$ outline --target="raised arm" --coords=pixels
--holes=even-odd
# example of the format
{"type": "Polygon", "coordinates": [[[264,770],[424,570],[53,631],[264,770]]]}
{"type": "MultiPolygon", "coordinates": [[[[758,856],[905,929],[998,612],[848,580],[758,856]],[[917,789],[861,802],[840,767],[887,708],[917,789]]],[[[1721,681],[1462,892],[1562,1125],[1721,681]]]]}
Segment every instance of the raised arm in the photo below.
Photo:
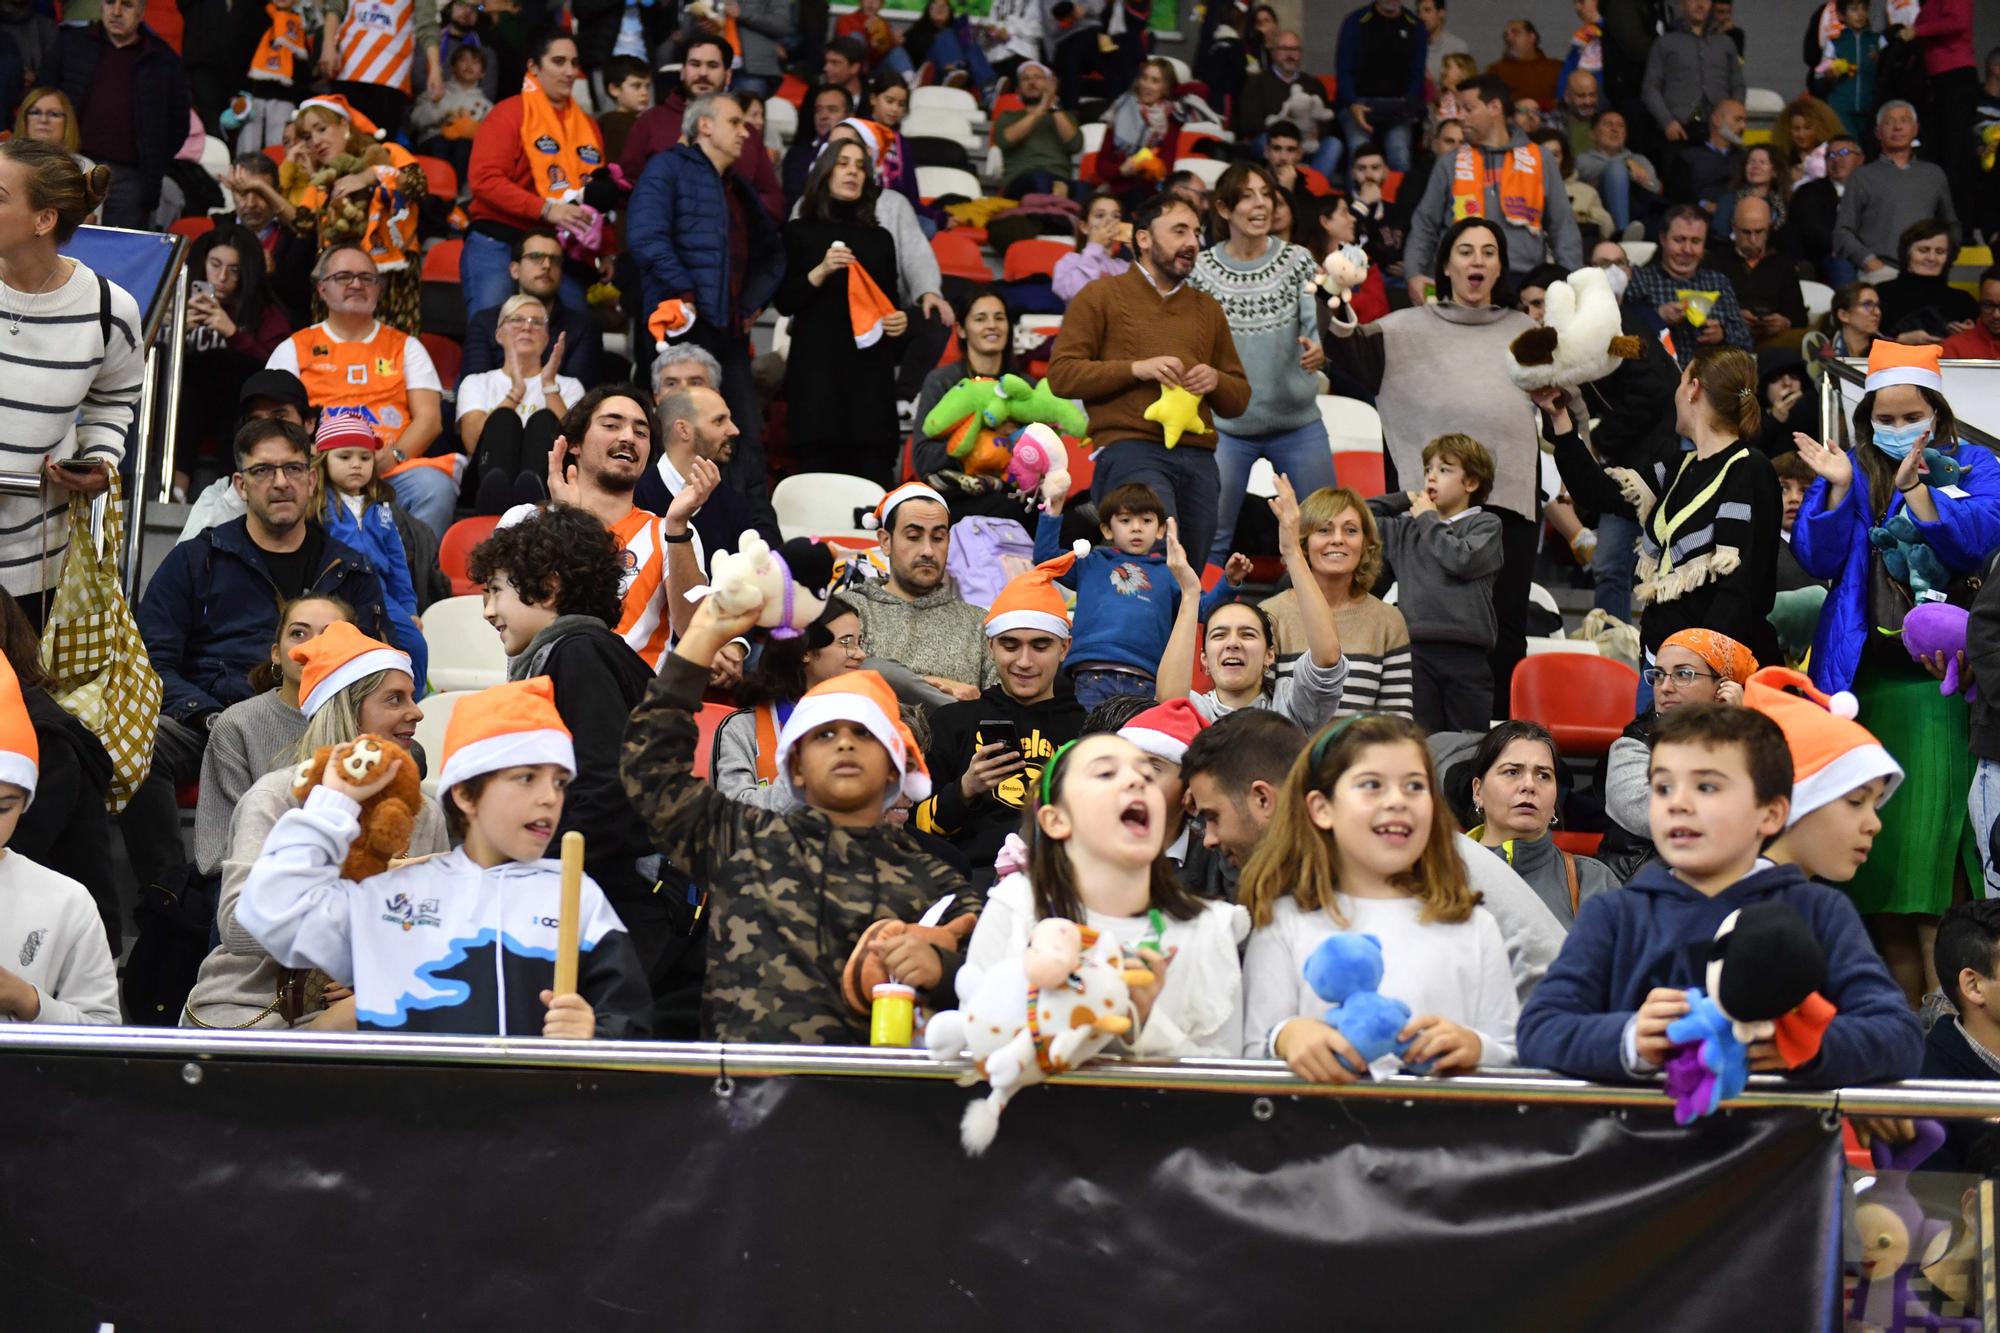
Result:
{"type": "Polygon", "coordinates": [[[1156,676],[1156,700],[1166,702],[1176,698],[1186,699],[1191,694],[1200,615],[1200,581],[1178,539],[1177,520],[1168,519],[1166,540],[1167,569],[1175,578],[1180,594],[1175,621],[1156,676]]]}

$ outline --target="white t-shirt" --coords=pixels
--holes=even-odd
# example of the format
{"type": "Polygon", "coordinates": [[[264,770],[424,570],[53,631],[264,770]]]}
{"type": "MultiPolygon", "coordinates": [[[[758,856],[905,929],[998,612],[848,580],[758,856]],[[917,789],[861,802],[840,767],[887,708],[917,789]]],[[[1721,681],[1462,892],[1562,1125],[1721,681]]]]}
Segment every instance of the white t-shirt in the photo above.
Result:
{"type": "MultiPolygon", "coordinates": [[[[404,381],[407,389],[442,391],[441,381],[432,359],[419,338],[411,335],[406,342],[404,353],[404,381]]],[[[296,375],[300,373],[296,346],[292,339],[288,338],[279,343],[266,363],[266,369],[283,370],[296,375]]],[[[325,323],[313,326],[334,341],[349,341],[338,336],[325,323]]],[[[378,321],[359,341],[368,341],[377,335],[381,327],[378,321]]]]}
{"type": "MultiPolygon", "coordinates": [[[[504,368],[469,375],[460,381],[456,394],[456,413],[461,418],[472,412],[489,412],[497,408],[510,391],[510,381],[504,368]]],[[[545,405],[543,381],[537,376],[526,381],[522,400],[514,410],[525,420],[545,405]]],[[[555,387],[556,396],[566,405],[575,405],[584,395],[585,391],[579,380],[559,374],[555,387]]]]}

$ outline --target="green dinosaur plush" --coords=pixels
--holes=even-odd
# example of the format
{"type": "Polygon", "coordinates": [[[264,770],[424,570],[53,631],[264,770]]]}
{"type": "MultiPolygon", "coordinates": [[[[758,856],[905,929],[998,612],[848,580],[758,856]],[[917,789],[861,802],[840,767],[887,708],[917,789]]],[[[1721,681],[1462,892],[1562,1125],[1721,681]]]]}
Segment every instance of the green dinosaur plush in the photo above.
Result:
{"type": "Polygon", "coordinates": [[[1088,434],[1088,420],[1084,412],[1072,401],[1055,394],[1046,379],[1032,385],[1021,376],[1009,374],[1001,377],[998,394],[983,407],[986,422],[996,428],[1005,423],[1049,425],[1063,434],[1079,437],[1088,434]]]}
{"type": "Polygon", "coordinates": [[[998,390],[998,383],[991,378],[967,377],[952,388],[925,417],[922,426],[926,435],[935,439],[945,436],[967,418],[981,412],[994,401],[998,390]]]}

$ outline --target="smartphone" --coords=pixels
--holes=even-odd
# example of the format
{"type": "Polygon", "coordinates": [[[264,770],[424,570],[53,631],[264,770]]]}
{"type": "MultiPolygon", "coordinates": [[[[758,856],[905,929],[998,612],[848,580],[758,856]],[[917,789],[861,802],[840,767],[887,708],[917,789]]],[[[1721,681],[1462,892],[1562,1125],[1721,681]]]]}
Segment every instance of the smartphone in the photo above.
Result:
{"type": "Polygon", "coordinates": [[[1001,719],[989,719],[980,721],[978,734],[982,746],[1006,745],[1016,753],[1020,753],[1020,739],[1017,727],[1012,721],[1001,719]]]}
{"type": "Polygon", "coordinates": [[[191,291],[193,295],[213,298],[215,294],[214,284],[206,280],[196,280],[191,285],[191,291]]]}
{"type": "Polygon", "coordinates": [[[59,460],[56,465],[59,469],[78,475],[92,475],[97,473],[104,465],[100,463],[73,459],[59,460]]]}

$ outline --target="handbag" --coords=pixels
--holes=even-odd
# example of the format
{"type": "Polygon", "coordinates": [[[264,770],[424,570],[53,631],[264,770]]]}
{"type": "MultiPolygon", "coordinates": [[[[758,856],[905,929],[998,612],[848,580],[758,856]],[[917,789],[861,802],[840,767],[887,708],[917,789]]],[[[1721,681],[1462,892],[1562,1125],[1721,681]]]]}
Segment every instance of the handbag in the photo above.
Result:
{"type": "Polygon", "coordinates": [[[152,667],[120,580],[116,555],[122,548],[124,513],[115,485],[107,494],[101,534],[93,530],[88,497],[73,496],[68,510],[69,544],[41,641],[42,663],[54,680],[50,691],[60,705],[100,739],[113,762],[113,775],[105,797],[110,814],[119,814],[145,780],[151,764],[163,693],[161,679],[152,667]]]}

